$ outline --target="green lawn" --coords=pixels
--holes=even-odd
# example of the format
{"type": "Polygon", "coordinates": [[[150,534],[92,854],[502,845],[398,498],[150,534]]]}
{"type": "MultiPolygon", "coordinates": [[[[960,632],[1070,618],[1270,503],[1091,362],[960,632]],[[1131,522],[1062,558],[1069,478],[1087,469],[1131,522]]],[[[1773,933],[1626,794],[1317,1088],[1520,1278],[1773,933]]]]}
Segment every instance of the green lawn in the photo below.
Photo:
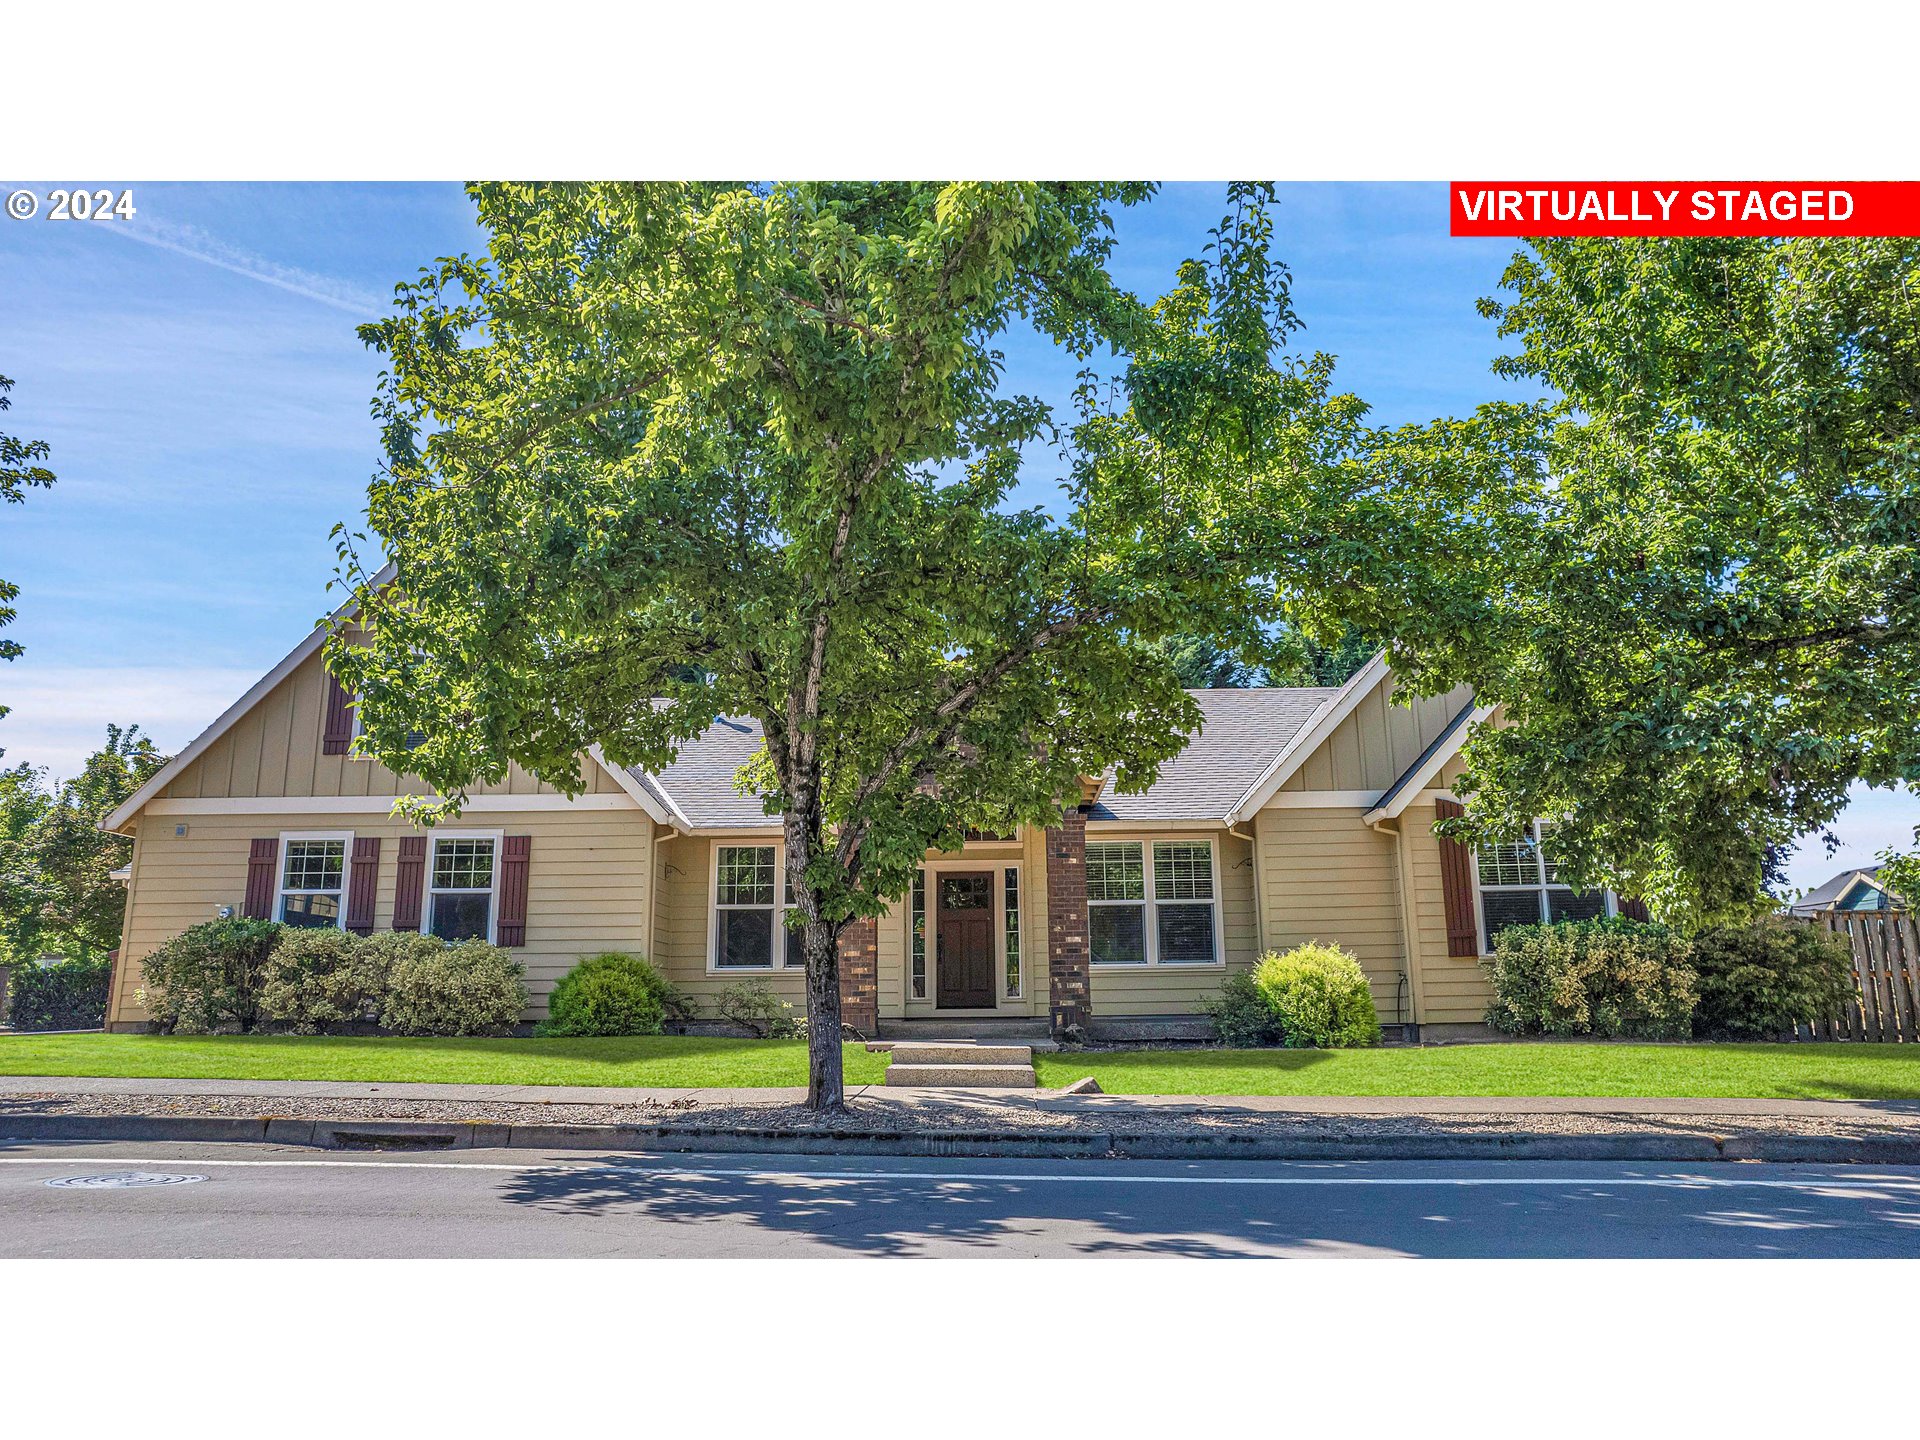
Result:
{"type": "MultiPolygon", "coordinates": [[[[801,1086],[807,1082],[804,1042],[684,1036],[560,1039],[424,1039],[420,1038],[257,1036],[189,1037],[88,1034],[54,1036],[0,1035],[0,1075],[262,1080],[266,1079],[620,1086],[677,1088],[801,1086]]],[[[851,1043],[843,1047],[848,1084],[880,1083],[886,1058],[851,1043]]]]}
{"type": "Polygon", "coordinates": [[[1106,1093],[1231,1095],[1580,1096],[1705,1098],[1920,1099],[1920,1046],[1845,1044],[1664,1045],[1533,1043],[1332,1051],[1241,1050],[1131,1051],[1035,1054],[1039,1084],[1056,1088],[1091,1074],[1106,1093]]]}

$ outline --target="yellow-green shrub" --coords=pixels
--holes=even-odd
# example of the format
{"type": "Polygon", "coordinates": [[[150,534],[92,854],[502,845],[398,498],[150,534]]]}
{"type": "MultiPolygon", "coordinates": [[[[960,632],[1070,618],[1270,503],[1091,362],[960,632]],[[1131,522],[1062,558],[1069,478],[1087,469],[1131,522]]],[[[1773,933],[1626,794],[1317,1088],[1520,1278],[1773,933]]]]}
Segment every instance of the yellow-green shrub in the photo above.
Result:
{"type": "Polygon", "coordinates": [[[1253,970],[1253,984],[1275,1018],[1285,1045],[1292,1047],[1334,1048],[1373,1045],[1380,1039],[1380,1025],[1366,976],[1355,958],[1339,946],[1309,942],[1283,954],[1266,953],[1253,970]]]}

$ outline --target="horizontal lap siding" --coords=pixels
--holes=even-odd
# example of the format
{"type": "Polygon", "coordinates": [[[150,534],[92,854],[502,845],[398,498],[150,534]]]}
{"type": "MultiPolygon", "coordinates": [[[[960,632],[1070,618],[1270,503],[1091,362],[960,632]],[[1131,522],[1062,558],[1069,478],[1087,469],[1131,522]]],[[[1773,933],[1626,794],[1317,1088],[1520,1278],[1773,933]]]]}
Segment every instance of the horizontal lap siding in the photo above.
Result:
{"type": "Polygon", "coordinates": [[[1399,819],[1405,834],[1415,894],[1415,936],[1420,959],[1421,1022],[1428,1024],[1481,1023],[1492,996],[1484,968],[1476,958],[1454,958],[1448,954],[1448,932],[1441,881],[1438,841],[1431,831],[1437,814],[1431,801],[1409,807],[1399,819]]]}
{"type": "Polygon", "coordinates": [[[1398,907],[1398,879],[1393,837],[1368,827],[1359,808],[1267,808],[1256,816],[1261,853],[1267,949],[1281,951],[1312,941],[1337,944],[1355,955],[1365,972],[1382,1020],[1392,1023],[1399,1018],[1403,997],[1404,942],[1398,907]]]}
{"type": "MultiPolygon", "coordinates": [[[[542,1011],[552,984],[584,954],[609,948],[644,953],[646,946],[646,896],[654,846],[651,822],[638,810],[498,813],[451,822],[446,829],[479,829],[532,836],[526,944],[509,952],[522,964],[534,1006],[529,1018],[542,1011]]],[[[293,831],[349,832],[383,839],[374,920],[376,932],[391,929],[400,838],[421,831],[388,817],[292,814],[148,818],[140,826],[114,1019],[144,1019],[132,996],[139,983],[139,959],[169,937],[215,916],[220,905],[239,907],[244,897],[248,849],[253,839],[293,831]],[[186,836],[175,837],[176,824],[186,825],[186,836]]]]}
{"type": "MultiPolygon", "coordinates": [[[[1194,1015],[1202,1013],[1204,1001],[1217,994],[1225,974],[1252,966],[1260,947],[1255,907],[1251,844],[1222,831],[1190,832],[1157,838],[1210,838],[1217,847],[1220,884],[1220,921],[1226,967],[1149,966],[1145,967],[1091,966],[1091,1007],[1097,1018],[1133,1015],[1194,1015]]],[[[1104,838],[1100,831],[1089,832],[1090,842],[1104,838]]]]}

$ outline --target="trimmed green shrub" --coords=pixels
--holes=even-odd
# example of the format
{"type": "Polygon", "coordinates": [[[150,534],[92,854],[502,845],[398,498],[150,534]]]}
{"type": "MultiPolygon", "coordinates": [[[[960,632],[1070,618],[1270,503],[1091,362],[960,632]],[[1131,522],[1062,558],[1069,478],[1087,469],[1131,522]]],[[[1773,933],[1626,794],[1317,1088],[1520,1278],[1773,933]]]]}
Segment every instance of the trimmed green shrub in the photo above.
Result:
{"type": "Polygon", "coordinates": [[[377,1020],[390,969],[389,948],[373,939],[330,927],[290,927],[283,930],[266,962],[261,997],[261,1019],[282,1024],[297,1033],[314,1034],[347,1024],[377,1020]]]}
{"type": "Polygon", "coordinates": [[[33,962],[13,966],[7,988],[7,1019],[16,1030],[28,1031],[79,1030],[100,1028],[104,1023],[113,962],[105,958],[71,957],[43,966],[33,962]]]}
{"type": "Polygon", "coordinates": [[[139,995],[158,1029],[165,1033],[211,1033],[230,1024],[247,1033],[258,1025],[265,966],[283,926],[265,920],[233,918],[206,922],[168,940],[142,959],[139,995]]]}
{"type": "Polygon", "coordinates": [[[1692,938],[1691,961],[1697,976],[1698,1003],[1693,1015],[1693,1034],[1704,1037],[1746,1039],[1771,1038],[1792,1030],[1796,1024],[1835,1017],[1855,994],[1854,968],[1849,944],[1815,925],[1782,920],[1765,920],[1754,924],[1713,927],[1699,932],[1692,938]]]}
{"type": "Polygon", "coordinates": [[[1253,970],[1253,986],[1267,1006],[1280,1031],[1282,1043],[1289,1047],[1337,1048],[1372,1045],[1380,1040],[1380,1024],[1366,977],[1354,956],[1337,946],[1310,942],[1283,954],[1265,953],[1253,970]]]}
{"type": "Polygon", "coordinates": [[[555,986],[548,1000],[548,1017],[538,1028],[539,1034],[557,1036],[599,1036],[659,1034],[669,1016],[669,998],[682,1011],[686,1001],[645,958],[617,951],[583,957],[555,986]]]}
{"type": "Polygon", "coordinates": [[[802,1033],[800,1024],[794,1019],[792,1005],[777,995],[765,981],[755,979],[735,982],[723,988],[716,1000],[716,1013],[719,1018],[743,1027],[758,1038],[789,1038],[802,1033]]]}
{"type": "Polygon", "coordinates": [[[1495,998],[1487,1011],[1487,1023],[1504,1033],[1661,1039],[1689,1038],[1697,991],[1687,943],[1665,927],[1615,918],[1508,927],[1499,932],[1488,969],[1495,998]]]}
{"type": "Polygon", "coordinates": [[[1253,1048],[1280,1044],[1283,1037],[1278,1021],[1258,987],[1251,972],[1241,971],[1228,975],[1219,993],[1203,1001],[1203,1007],[1211,1020],[1216,1038],[1224,1045],[1235,1048],[1253,1048]]]}
{"type": "Polygon", "coordinates": [[[520,965],[501,949],[476,938],[451,945],[403,945],[392,964],[381,1010],[385,1028],[402,1035],[447,1036],[502,1034],[516,1026],[528,1002],[520,965]]]}

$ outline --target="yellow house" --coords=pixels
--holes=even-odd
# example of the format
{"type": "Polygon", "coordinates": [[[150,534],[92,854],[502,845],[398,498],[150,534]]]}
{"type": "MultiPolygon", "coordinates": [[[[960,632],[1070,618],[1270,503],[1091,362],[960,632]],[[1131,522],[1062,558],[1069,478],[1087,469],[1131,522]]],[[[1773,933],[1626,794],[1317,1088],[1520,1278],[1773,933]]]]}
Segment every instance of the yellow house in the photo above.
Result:
{"type": "MultiPolygon", "coordinates": [[[[1097,785],[1057,824],[930,855],[910,896],[842,938],[847,1021],[868,1033],[906,1033],[940,1024],[1016,1030],[1079,1025],[1095,1033],[1187,1033],[1226,974],[1306,940],[1338,943],[1360,959],[1384,1023],[1433,1031],[1480,1024],[1489,995],[1479,961],[1491,930],[1521,920],[1611,911],[1615,900],[1558,887],[1537,836],[1479,857],[1433,834],[1467,733],[1485,717],[1466,690],[1398,705],[1385,657],[1377,656],[1341,687],[1194,691],[1205,722],[1147,792],[1127,796],[1097,785]]],[[[722,718],[658,774],[632,773],[587,755],[585,792],[571,798],[519,771],[473,794],[458,818],[427,831],[391,815],[397,796],[426,793],[419,782],[352,754],[352,702],[323,667],[318,629],[103,823],[133,840],[123,945],[108,1016],[110,1029],[141,1029],[140,958],[171,935],[221,914],[249,914],[294,923],[484,936],[517,952],[538,1014],[553,983],[582,955],[611,948],[642,953],[702,1003],[741,977],[759,978],[797,1005],[804,1000],[798,957],[781,924],[784,880],[779,828],[733,780],[760,742],[753,722],[722,718]]]]}

